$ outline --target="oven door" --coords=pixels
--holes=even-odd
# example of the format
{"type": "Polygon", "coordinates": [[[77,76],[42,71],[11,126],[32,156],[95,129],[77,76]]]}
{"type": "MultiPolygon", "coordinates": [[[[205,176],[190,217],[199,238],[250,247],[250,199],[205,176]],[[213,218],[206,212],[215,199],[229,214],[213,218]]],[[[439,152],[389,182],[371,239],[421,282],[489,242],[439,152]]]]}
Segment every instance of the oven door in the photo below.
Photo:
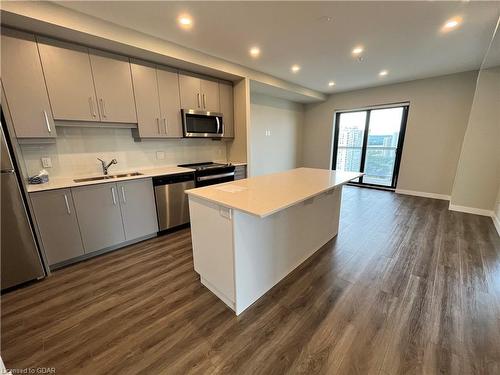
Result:
{"type": "Polygon", "coordinates": [[[223,119],[223,115],[220,113],[183,109],[182,112],[183,123],[184,137],[195,138],[221,138],[224,132],[223,119]]]}
{"type": "Polygon", "coordinates": [[[221,183],[234,181],[235,171],[235,166],[228,166],[221,168],[217,168],[217,170],[211,170],[197,171],[195,174],[195,186],[200,187],[212,185],[221,183]]]}

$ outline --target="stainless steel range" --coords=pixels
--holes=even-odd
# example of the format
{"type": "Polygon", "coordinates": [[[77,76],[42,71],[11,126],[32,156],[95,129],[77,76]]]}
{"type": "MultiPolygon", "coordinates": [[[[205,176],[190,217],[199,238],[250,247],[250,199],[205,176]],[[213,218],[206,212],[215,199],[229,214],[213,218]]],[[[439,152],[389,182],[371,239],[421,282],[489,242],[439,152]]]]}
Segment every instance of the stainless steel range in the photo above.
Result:
{"type": "Polygon", "coordinates": [[[234,181],[235,170],[235,166],[230,164],[226,164],[210,162],[203,162],[201,163],[183,164],[178,166],[181,167],[190,168],[195,170],[194,174],[195,176],[195,187],[201,187],[220,183],[234,181]]]}

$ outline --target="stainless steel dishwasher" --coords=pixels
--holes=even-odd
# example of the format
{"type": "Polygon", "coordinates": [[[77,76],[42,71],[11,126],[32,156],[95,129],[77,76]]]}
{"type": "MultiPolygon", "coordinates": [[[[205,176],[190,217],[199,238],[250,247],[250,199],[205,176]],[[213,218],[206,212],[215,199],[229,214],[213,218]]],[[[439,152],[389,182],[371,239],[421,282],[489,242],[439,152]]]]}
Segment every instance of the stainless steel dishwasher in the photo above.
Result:
{"type": "Polygon", "coordinates": [[[155,194],[156,205],[159,228],[160,232],[189,223],[189,217],[188,198],[184,191],[195,187],[193,173],[184,173],[180,174],[163,176],[153,178],[153,183],[155,194]]]}

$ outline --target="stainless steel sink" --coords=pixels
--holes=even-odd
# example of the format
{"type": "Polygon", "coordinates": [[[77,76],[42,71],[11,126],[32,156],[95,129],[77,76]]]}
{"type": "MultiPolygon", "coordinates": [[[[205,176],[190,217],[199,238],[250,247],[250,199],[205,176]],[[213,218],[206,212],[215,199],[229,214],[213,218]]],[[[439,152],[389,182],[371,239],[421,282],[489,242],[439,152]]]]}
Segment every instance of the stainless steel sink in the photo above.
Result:
{"type": "Polygon", "coordinates": [[[132,173],[109,175],[99,176],[86,178],[74,179],[74,182],[79,183],[84,182],[88,182],[105,180],[109,180],[122,178],[129,177],[140,176],[144,174],[138,172],[134,172],[132,173]]]}

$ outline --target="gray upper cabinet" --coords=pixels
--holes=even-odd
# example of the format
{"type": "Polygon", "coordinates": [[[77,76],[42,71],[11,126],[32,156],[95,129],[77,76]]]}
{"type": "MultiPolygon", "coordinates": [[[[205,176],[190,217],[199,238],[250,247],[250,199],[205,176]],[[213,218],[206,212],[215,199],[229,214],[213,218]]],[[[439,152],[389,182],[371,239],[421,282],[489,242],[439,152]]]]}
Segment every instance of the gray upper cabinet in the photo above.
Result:
{"type": "Polygon", "coordinates": [[[159,97],[162,128],[165,137],[179,138],[183,136],[182,126],[180,97],[179,90],[179,76],[177,72],[169,70],[166,68],[158,66],[157,69],[157,74],[159,93],[159,97]]]}
{"type": "Polygon", "coordinates": [[[56,129],[53,122],[53,118],[45,84],[42,68],[34,35],[8,29],[2,29],[1,44],[1,77],[17,138],[49,138],[56,137],[56,129]]]}
{"type": "Polygon", "coordinates": [[[101,122],[132,123],[136,123],[137,120],[130,65],[128,57],[121,56],[97,50],[90,49],[90,58],[100,116],[101,122]]]}
{"type": "Polygon", "coordinates": [[[204,79],[200,79],[201,95],[201,101],[203,109],[207,111],[216,112],[220,112],[220,102],[219,83],[215,81],[204,79]]]}
{"type": "Polygon", "coordinates": [[[137,113],[138,125],[138,134],[140,138],[159,138],[164,136],[161,131],[159,97],[156,68],[154,64],[147,63],[132,59],[131,62],[131,67],[137,113]]]}
{"type": "Polygon", "coordinates": [[[234,138],[234,114],[233,91],[233,86],[228,83],[219,82],[220,98],[220,111],[223,115],[224,133],[224,138],[234,138]]]}
{"type": "Polygon", "coordinates": [[[181,107],[184,109],[197,109],[202,110],[200,84],[200,79],[196,77],[183,74],[179,74],[179,84],[181,107]]]}
{"type": "Polygon", "coordinates": [[[216,112],[220,112],[219,86],[218,82],[213,80],[205,79],[194,76],[183,74],[179,74],[179,83],[181,107],[185,109],[196,109],[216,112]]]}
{"type": "Polygon", "coordinates": [[[157,219],[153,188],[151,179],[140,179],[117,183],[118,193],[119,197],[126,240],[131,240],[155,233],[158,231],[157,219]]]}
{"type": "Polygon", "coordinates": [[[43,247],[49,264],[53,265],[60,262],[83,255],[84,251],[79,229],[71,192],[69,189],[56,190],[43,192],[31,193],[30,196],[43,247]]]}
{"type": "Polygon", "coordinates": [[[164,67],[157,66],[149,63],[132,59],[131,66],[138,120],[138,130],[133,132],[135,137],[138,133],[138,138],[180,138],[183,134],[180,108],[179,85],[179,80],[177,72],[164,67]]]}
{"type": "Polygon", "coordinates": [[[125,241],[125,237],[121,214],[120,206],[117,187],[116,183],[103,184],[72,188],[72,192],[85,251],[87,253],[113,246],[125,241]]]}
{"type": "Polygon", "coordinates": [[[54,118],[62,120],[89,121],[99,121],[100,119],[97,110],[97,103],[93,80],[88,48],[42,37],[37,37],[40,56],[44,73],[49,97],[54,118]]]}

